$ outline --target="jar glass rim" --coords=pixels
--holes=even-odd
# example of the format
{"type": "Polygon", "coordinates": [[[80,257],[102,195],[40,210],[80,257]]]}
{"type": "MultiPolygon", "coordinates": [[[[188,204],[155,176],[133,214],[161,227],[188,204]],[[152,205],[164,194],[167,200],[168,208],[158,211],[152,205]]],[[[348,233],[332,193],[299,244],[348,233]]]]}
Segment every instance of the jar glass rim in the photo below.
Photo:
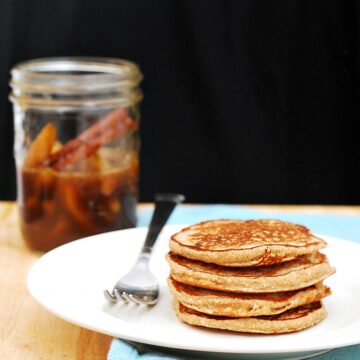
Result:
{"type": "Polygon", "coordinates": [[[104,85],[107,83],[120,82],[131,83],[136,86],[142,80],[143,76],[138,66],[134,63],[127,60],[114,58],[92,57],[56,57],[54,58],[40,58],[19,63],[11,70],[12,79],[11,83],[12,87],[17,86],[26,86],[46,84],[60,87],[74,85],[74,86],[91,85],[102,83],[104,85]]]}
{"type": "Polygon", "coordinates": [[[21,103],[29,107],[43,108],[48,107],[53,109],[62,108],[71,109],[80,107],[121,106],[129,106],[140,101],[143,96],[139,84],[143,78],[140,68],[135,63],[128,60],[114,58],[94,57],[56,57],[54,58],[40,58],[22,62],[14,66],[11,72],[11,78],[10,85],[12,89],[10,100],[15,103],[21,103]]]}

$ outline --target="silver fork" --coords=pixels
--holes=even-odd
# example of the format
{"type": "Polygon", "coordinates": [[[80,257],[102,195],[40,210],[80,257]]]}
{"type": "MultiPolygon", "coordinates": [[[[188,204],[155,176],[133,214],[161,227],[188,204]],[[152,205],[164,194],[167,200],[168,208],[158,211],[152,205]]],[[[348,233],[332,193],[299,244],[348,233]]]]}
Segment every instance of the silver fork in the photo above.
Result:
{"type": "Polygon", "coordinates": [[[107,300],[114,303],[121,301],[129,302],[131,301],[138,304],[153,305],[157,303],[159,296],[159,286],[156,278],[151,272],[148,265],[151,256],[152,250],[160,232],[177,204],[184,201],[185,197],[180,194],[157,194],[155,197],[155,207],[147,234],[145,241],[136,263],[132,270],[117,281],[111,293],[107,290],[104,290],[104,295],[107,300]]]}

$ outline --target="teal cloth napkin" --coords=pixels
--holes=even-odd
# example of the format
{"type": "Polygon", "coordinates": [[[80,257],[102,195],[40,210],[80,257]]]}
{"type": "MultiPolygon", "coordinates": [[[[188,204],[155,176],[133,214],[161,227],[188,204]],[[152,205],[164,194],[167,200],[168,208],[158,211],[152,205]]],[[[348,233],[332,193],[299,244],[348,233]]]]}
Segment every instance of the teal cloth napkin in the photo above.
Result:
{"type": "MultiPolygon", "coordinates": [[[[302,224],[310,228],[314,233],[333,236],[355,241],[360,243],[360,216],[356,215],[330,215],[316,214],[294,213],[268,212],[250,209],[241,208],[231,205],[205,205],[193,207],[178,206],[169,219],[168,224],[190,224],[201,221],[215,219],[247,219],[272,218],[302,224]]],[[[180,355],[166,354],[166,349],[155,350],[150,346],[129,342],[119,339],[113,339],[108,355],[106,360],[188,360],[190,357],[183,357],[180,355]]],[[[360,360],[360,344],[352,346],[336,349],[315,358],[321,360],[360,360]]],[[[145,209],[138,214],[138,226],[148,226],[152,213],[152,209],[145,209]]]]}

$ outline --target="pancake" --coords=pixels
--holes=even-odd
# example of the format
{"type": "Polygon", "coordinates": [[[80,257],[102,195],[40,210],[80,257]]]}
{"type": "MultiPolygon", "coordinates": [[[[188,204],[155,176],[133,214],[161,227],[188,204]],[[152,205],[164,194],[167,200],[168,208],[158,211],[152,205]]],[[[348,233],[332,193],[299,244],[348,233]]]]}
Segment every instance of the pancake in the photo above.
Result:
{"type": "Polygon", "coordinates": [[[315,253],[301,256],[294,260],[279,264],[270,266],[254,267],[225,267],[189,259],[180,256],[170,252],[165,256],[170,266],[172,278],[181,283],[207,289],[235,292],[264,293],[296,290],[310,286],[321,281],[335,272],[335,269],[329,265],[326,256],[320,253],[315,253]]]}
{"type": "Polygon", "coordinates": [[[312,253],[326,247],[326,242],[312,234],[309,229],[304,226],[276,220],[215,220],[198,223],[183,229],[171,237],[169,244],[171,251],[187,258],[225,266],[259,266],[275,264],[291,260],[301,255],[312,253]]]}
{"type": "Polygon", "coordinates": [[[301,306],[321,300],[324,297],[330,295],[330,289],[321,283],[302,289],[293,291],[285,292],[262,294],[238,294],[204,289],[188,285],[182,284],[169,277],[168,284],[171,292],[177,300],[188,308],[204,313],[212,315],[234,317],[247,317],[263,315],[272,315],[281,313],[293,308],[301,306]]]}
{"type": "Polygon", "coordinates": [[[326,317],[326,312],[321,302],[316,302],[289,310],[280,314],[276,315],[253,317],[247,317],[233,318],[210,315],[199,312],[188,308],[182,304],[175,300],[174,303],[174,308],[179,319],[188,324],[217,329],[228,330],[239,332],[274,334],[298,331],[314,325],[326,317]]]}

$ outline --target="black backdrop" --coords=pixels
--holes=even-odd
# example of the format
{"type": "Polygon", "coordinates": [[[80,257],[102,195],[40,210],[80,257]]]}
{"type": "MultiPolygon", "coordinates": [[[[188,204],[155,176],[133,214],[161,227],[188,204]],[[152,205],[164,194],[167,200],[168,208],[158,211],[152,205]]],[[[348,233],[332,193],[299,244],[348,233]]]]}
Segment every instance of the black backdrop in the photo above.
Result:
{"type": "Polygon", "coordinates": [[[360,146],[356,123],[360,121],[358,102],[359,74],[359,7],[357,1],[343,0],[286,0],[282,1],[254,0],[215,1],[129,0],[106,1],[86,0],[0,0],[0,199],[10,199],[15,197],[15,182],[12,148],[13,132],[11,106],[7,99],[9,71],[16,62],[39,57],[81,55],[118,57],[136,61],[144,73],[141,135],[142,139],[140,197],[142,201],[150,201],[155,191],[173,191],[185,193],[190,202],[267,203],[315,203],[360,204],[360,146]]]}

